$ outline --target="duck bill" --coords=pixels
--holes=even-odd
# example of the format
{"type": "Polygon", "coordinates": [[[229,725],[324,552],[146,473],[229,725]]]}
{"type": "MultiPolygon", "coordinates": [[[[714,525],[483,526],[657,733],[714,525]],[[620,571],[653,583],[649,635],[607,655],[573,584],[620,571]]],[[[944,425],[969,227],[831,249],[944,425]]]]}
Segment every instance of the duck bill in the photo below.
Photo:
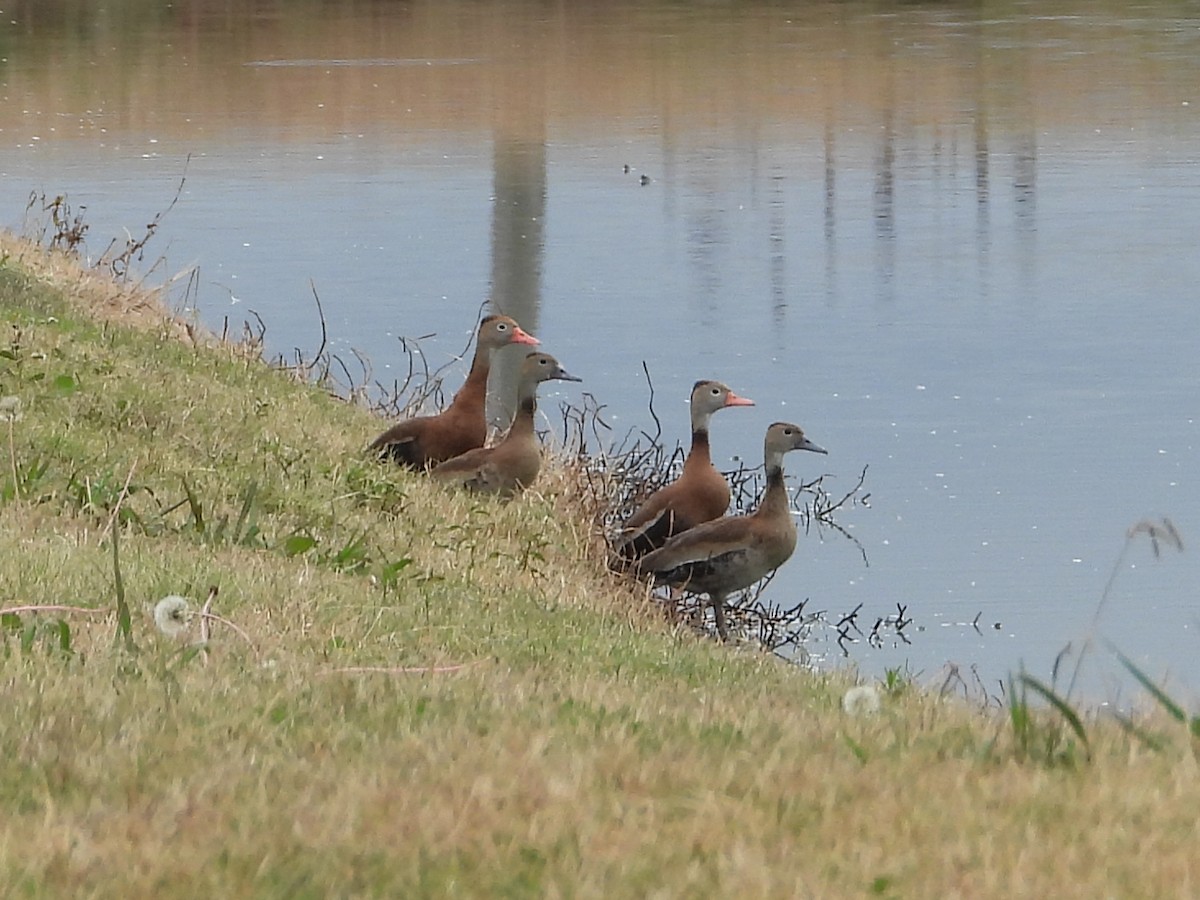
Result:
{"type": "Polygon", "coordinates": [[[539,345],[540,341],[535,337],[529,334],[517,325],[512,334],[511,343],[518,344],[523,344],[533,346],[539,345]]]}
{"type": "Polygon", "coordinates": [[[560,367],[556,372],[554,376],[557,380],[576,382],[583,382],[582,378],[573,375],[560,367]]]}
{"type": "Polygon", "coordinates": [[[724,405],[727,407],[736,406],[754,406],[755,402],[751,399],[739,396],[729,391],[724,405]]]}
{"type": "Polygon", "coordinates": [[[827,455],[828,451],[812,441],[805,438],[801,443],[797,445],[796,449],[804,450],[827,455]]]}

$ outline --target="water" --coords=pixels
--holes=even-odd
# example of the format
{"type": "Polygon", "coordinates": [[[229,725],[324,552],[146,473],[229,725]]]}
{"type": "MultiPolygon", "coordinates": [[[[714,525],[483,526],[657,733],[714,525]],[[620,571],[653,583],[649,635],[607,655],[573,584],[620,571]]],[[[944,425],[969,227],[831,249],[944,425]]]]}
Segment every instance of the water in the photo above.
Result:
{"type": "MultiPolygon", "coordinates": [[[[1126,529],[1145,517],[1170,516],[1187,541],[1200,534],[1195,349],[1200,323],[1200,7],[1193,3],[907,4],[570,5],[430,3],[275,4],[1,3],[0,221],[20,227],[29,192],[64,193],[90,224],[88,252],[135,234],[183,188],[141,265],[167,274],[199,266],[198,314],[213,328],[259,313],[273,353],[316,348],[320,331],[311,289],[319,293],[335,351],[362,350],[381,382],[404,374],[397,336],[437,333],[423,345],[436,364],[461,351],[482,300],[493,295],[604,402],[615,431],[651,426],[642,361],[650,367],[666,437],[686,441],[688,388],[697,377],[718,377],[759,404],[715,417],[715,457],[759,461],[764,427],[776,418],[798,421],[831,455],[789,459],[791,472],[849,491],[865,466],[870,502],[838,516],[864,550],[833,532],[808,534],[769,594],[841,615],[861,604],[863,625],[905,607],[910,645],[852,648],[850,661],[872,674],[897,665],[932,676],[948,661],[977,668],[989,687],[1020,663],[1044,676],[1063,646],[1084,636],[1117,559],[1121,560],[1101,627],[1129,656],[1188,698],[1200,683],[1195,553],[1153,555],[1144,534],[1122,558],[1126,529]]],[[[1093,656],[1089,691],[1110,698],[1123,689],[1109,654],[1093,656]]],[[[544,408],[579,395],[569,386],[544,393],[544,408]]]]}

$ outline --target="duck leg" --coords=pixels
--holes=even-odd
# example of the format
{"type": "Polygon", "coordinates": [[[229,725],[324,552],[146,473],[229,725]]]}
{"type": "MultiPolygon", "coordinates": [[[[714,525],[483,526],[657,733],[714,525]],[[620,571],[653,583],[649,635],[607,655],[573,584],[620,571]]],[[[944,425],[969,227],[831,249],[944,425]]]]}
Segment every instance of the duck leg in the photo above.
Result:
{"type": "Polygon", "coordinates": [[[710,596],[710,600],[713,607],[717,631],[719,636],[722,641],[729,641],[729,636],[726,618],[725,603],[725,595],[713,592],[710,596]]]}

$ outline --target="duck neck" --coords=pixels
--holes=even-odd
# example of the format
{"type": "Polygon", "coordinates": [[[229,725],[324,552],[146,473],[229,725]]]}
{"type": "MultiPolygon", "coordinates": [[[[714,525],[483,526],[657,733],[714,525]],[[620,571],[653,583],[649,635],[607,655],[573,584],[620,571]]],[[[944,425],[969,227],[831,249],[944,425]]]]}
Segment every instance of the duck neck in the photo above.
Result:
{"type": "Polygon", "coordinates": [[[534,421],[536,410],[536,400],[535,387],[530,389],[527,394],[524,385],[518,397],[517,410],[507,436],[506,440],[516,437],[526,437],[534,433],[534,421]]]}
{"type": "Polygon", "coordinates": [[[708,435],[711,412],[696,408],[697,404],[693,404],[690,414],[691,420],[691,427],[694,441],[697,433],[703,433],[706,441],[708,435]]]}
{"type": "Polygon", "coordinates": [[[691,447],[685,462],[685,468],[697,466],[705,467],[711,464],[711,449],[706,422],[702,428],[693,427],[691,447]]]}
{"type": "Polygon", "coordinates": [[[767,457],[766,464],[766,489],[759,504],[758,515],[766,517],[785,519],[791,521],[788,496],[780,457],[767,457]]]}
{"type": "Polygon", "coordinates": [[[491,355],[491,350],[481,346],[477,346],[467,378],[463,385],[455,396],[452,405],[458,408],[471,409],[478,408],[482,412],[486,400],[487,384],[490,371],[491,355]]]}

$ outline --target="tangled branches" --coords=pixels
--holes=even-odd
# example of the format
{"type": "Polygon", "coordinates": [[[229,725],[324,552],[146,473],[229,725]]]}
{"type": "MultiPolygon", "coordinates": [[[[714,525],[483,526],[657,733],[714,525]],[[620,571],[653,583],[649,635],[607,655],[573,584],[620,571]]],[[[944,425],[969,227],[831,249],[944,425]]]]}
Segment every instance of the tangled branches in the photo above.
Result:
{"type": "MultiPolygon", "coordinates": [[[[589,517],[596,537],[610,552],[623,524],[650,495],[679,477],[687,452],[680,443],[668,444],[661,441],[661,423],[653,408],[654,390],[647,371],[649,410],[655,431],[631,430],[618,440],[608,439],[613,430],[603,417],[604,407],[588,394],[582,406],[562,406],[563,443],[579,477],[577,504],[589,517]]],[[[770,652],[796,660],[808,659],[811,640],[817,631],[837,632],[825,611],[812,611],[808,597],[788,604],[766,601],[763,596],[774,574],[727,600],[728,620],[737,631],[770,652]]],[[[791,490],[791,501],[798,523],[805,533],[828,531],[852,542],[867,565],[867,555],[859,540],[837,521],[836,514],[850,507],[869,505],[869,494],[864,490],[866,466],[851,489],[838,496],[827,491],[824,475],[798,484],[791,490]]],[[[675,592],[657,597],[668,617],[706,633],[713,629],[711,613],[705,598],[675,592]]],[[[733,510],[741,515],[753,509],[766,486],[763,467],[739,467],[722,473],[730,486],[733,510]]]]}

